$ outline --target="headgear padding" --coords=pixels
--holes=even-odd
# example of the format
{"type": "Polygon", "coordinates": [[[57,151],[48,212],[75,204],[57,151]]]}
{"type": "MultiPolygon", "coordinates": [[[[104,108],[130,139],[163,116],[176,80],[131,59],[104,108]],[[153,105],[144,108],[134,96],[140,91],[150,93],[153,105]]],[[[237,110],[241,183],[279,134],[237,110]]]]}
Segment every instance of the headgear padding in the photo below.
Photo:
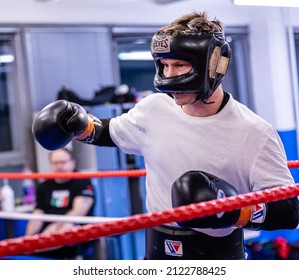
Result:
{"type": "Polygon", "coordinates": [[[229,65],[231,53],[229,45],[224,38],[223,33],[220,32],[208,33],[191,32],[175,36],[169,34],[161,33],[155,34],[152,39],[151,46],[151,50],[156,66],[156,74],[154,78],[154,86],[158,91],[170,94],[173,93],[198,93],[197,99],[206,102],[222,81],[229,65]],[[164,77],[163,72],[163,65],[160,60],[166,58],[170,58],[188,61],[192,64],[192,70],[186,74],[170,77],[164,77]]]}

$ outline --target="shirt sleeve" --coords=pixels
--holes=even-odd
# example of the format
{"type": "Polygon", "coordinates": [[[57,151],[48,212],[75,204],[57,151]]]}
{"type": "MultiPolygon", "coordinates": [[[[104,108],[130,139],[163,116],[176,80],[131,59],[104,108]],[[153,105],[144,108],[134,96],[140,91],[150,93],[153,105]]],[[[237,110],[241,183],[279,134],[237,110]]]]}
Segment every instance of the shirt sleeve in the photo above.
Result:
{"type": "Polygon", "coordinates": [[[268,137],[264,144],[257,155],[256,159],[253,165],[251,174],[252,178],[252,191],[256,191],[268,188],[275,187],[290,185],[294,185],[294,180],[289,169],[287,165],[287,160],[286,155],[283,144],[276,130],[272,127],[268,132],[268,137]]]}
{"type": "Polygon", "coordinates": [[[35,209],[44,209],[43,200],[44,202],[43,196],[42,194],[40,185],[39,184],[36,188],[36,204],[35,209]]]}
{"type": "Polygon", "coordinates": [[[146,127],[146,116],[149,109],[149,103],[147,99],[151,98],[144,98],[146,99],[142,100],[126,113],[122,114],[122,115],[115,118],[111,119],[109,129],[111,138],[116,145],[124,152],[128,154],[142,155],[142,148],[145,144],[148,127],[146,127]]]}
{"type": "Polygon", "coordinates": [[[46,209],[46,205],[45,202],[46,204],[45,191],[44,193],[42,184],[38,184],[40,185],[37,185],[36,190],[36,204],[35,209],[39,209],[44,210],[46,209]]]}
{"type": "Polygon", "coordinates": [[[90,179],[83,179],[81,180],[75,180],[76,184],[76,196],[81,196],[90,197],[94,198],[95,197],[94,192],[94,188],[90,179]]]}

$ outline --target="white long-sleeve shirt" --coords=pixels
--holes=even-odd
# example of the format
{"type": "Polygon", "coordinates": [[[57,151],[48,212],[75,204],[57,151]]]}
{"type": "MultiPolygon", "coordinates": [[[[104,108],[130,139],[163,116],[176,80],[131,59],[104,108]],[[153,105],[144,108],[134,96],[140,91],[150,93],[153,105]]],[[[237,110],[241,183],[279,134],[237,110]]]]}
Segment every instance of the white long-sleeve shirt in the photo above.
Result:
{"type": "MultiPolygon", "coordinates": [[[[217,114],[206,117],[194,117],[186,114],[167,94],[155,93],[145,98],[138,103],[127,113],[112,119],[110,123],[110,135],[115,144],[125,153],[144,156],[145,166],[147,171],[146,182],[146,207],[149,212],[154,212],[172,208],[171,197],[171,188],[174,181],[186,171],[195,170],[205,171],[225,180],[234,186],[240,194],[259,190],[267,188],[294,184],[287,162],[283,145],[274,127],[240,103],[231,96],[223,109],[217,114]]],[[[200,231],[213,236],[222,236],[231,233],[234,228],[225,229],[200,229],[200,231]]]]}

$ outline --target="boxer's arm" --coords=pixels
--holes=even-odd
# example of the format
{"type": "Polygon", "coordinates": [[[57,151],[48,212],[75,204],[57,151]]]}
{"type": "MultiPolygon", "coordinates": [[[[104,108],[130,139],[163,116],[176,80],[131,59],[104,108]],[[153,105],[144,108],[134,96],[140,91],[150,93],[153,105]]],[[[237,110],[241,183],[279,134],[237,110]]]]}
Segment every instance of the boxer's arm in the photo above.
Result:
{"type": "Polygon", "coordinates": [[[82,142],[99,146],[116,147],[115,143],[112,140],[109,132],[109,128],[110,120],[112,119],[99,119],[91,115],[89,115],[90,117],[90,121],[93,121],[94,131],[91,133],[86,137],[81,137],[82,139],[81,140],[77,138],[75,139],[82,142]]]}
{"type": "MultiPolygon", "coordinates": [[[[299,205],[297,197],[293,197],[295,198],[291,198],[274,202],[266,203],[265,206],[265,216],[264,220],[257,229],[266,230],[290,229],[295,229],[299,223],[299,205]]],[[[255,224],[250,221],[245,227],[249,229],[255,229],[255,224]]]]}
{"type": "Polygon", "coordinates": [[[236,226],[240,227],[244,227],[250,230],[265,230],[272,231],[270,230],[289,229],[294,229],[298,226],[299,222],[299,205],[297,197],[273,202],[257,204],[249,207],[245,207],[241,209],[239,221],[236,226]]]}

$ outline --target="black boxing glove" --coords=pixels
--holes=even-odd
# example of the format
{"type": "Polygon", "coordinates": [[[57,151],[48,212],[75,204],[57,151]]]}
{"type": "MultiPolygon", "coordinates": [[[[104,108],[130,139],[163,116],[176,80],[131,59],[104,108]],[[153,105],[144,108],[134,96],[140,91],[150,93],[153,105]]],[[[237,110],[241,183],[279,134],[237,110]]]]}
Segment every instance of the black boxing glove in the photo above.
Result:
{"type": "Polygon", "coordinates": [[[94,130],[93,120],[88,115],[85,109],[79,105],[65,100],[59,100],[49,104],[38,113],[33,121],[32,130],[34,137],[39,144],[46,149],[51,150],[58,149],[67,145],[73,138],[80,140],[90,137],[94,130]]]}
{"type": "MultiPolygon", "coordinates": [[[[205,172],[199,171],[188,171],[179,177],[172,185],[172,203],[173,207],[177,207],[210,200],[223,198],[238,195],[237,190],[227,182],[215,176],[205,172]]],[[[235,226],[240,228],[249,225],[253,229],[258,229],[258,227],[255,228],[252,226],[257,216],[255,214],[264,209],[263,205],[244,207],[244,208],[231,211],[218,213],[214,215],[178,222],[179,226],[190,228],[225,228],[235,226]]],[[[264,212],[259,212],[264,215],[260,216],[263,220],[256,224],[260,226],[264,219],[265,210],[264,212]]]]}

